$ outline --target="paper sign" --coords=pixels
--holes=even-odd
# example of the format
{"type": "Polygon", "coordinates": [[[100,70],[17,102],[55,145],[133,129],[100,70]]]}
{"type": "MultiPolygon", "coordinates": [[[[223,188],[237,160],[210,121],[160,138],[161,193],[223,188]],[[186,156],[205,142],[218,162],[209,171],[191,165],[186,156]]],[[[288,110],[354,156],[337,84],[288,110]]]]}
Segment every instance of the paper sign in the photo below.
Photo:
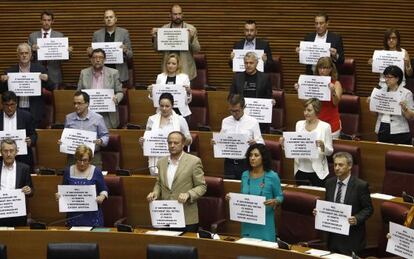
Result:
{"type": "Polygon", "coordinates": [[[70,128],[64,128],[63,133],[62,131],[61,139],[60,152],[62,153],[71,154],[75,154],[76,149],[79,145],[83,144],[91,148],[93,154],[95,149],[95,144],[93,143],[97,138],[97,133],[95,132],[83,130],[74,129],[70,128]]]}
{"type": "Polygon", "coordinates": [[[169,132],[159,129],[161,130],[157,130],[145,131],[144,136],[145,142],[144,140],[143,148],[144,152],[144,156],[159,156],[157,157],[167,156],[170,154],[168,150],[168,145],[167,140],[169,132]]]}
{"type": "MultiPolygon", "coordinates": [[[[28,155],[27,144],[25,140],[26,136],[26,130],[24,129],[19,129],[21,130],[7,131],[0,131],[0,140],[2,140],[8,138],[9,138],[16,141],[16,146],[17,144],[18,151],[17,155],[28,155]]],[[[1,153],[0,155],[1,157],[1,153]]]]}
{"type": "Polygon", "coordinates": [[[89,108],[91,111],[98,112],[115,112],[116,108],[115,104],[113,100],[114,94],[114,89],[82,89],[82,91],[86,92],[90,97],[89,108]]]}
{"type": "Polygon", "coordinates": [[[394,65],[399,67],[404,71],[405,71],[404,62],[404,53],[401,51],[395,51],[379,50],[375,50],[373,55],[372,64],[372,72],[377,73],[383,73],[385,69],[389,66],[394,65]]]}
{"type": "Polygon", "coordinates": [[[234,221],[264,225],[266,224],[265,220],[265,211],[266,209],[264,204],[266,197],[262,196],[242,194],[236,193],[230,193],[230,199],[229,203],[230,211],[230,219],[234,221]]]}
{"type": "Polygon", "coordinates": [[[178,202],[177,200],[158,200],[150,202],[150,208],[151,222],[153,227],[158,228],[185,228],[185,220],[183,204],[178,202]]]}
{"type": "Polygon", "coordinates": [[[68,38],[66,37],[62,37],[60,38],[38,38],[37,41],[37,45],[39,48],[37,51],[37,56],[38,60],[68,60],[69,58],[69,53],[68,49],[69,47],[68,38]]]}
{"type": "Polygon", "coordinates": [[[36,72],[31,72],[29,73],[9,73],[7,74],[8,78],[8,89],[9,91],[13,91],[17,96],[41,96],[41,83],[40,74],[42,73],[36,72]]]}
{"type": "Polygon", "coordinates": [[[104,50],[106,55],[105,62],[105,64],[120,64],[124,63],[123,53],[123,49],[121,48],[122,42],[93,42],[92,44],[92,48],[95,49],[100,48],[104,50]]]}
{"type": "Polygon", "coordinates": [[[370,101],[370,105],[369,107],[371,112],[377,112],[387,114],[397,115],[401,115],[402,113],[400,104],[399,104],[401,100],[401,96],[399,92],[386,92],[376,88],[374,88],[371,94],[370,101]]]}
{"type": "Polygon", "coordinates": [[[331,43],[316,42],[312,42],[302,41],[300,42],[299,63],[303,64],[312,65],[316,65],[318,61],[321,57],[330,57],[330,53],[331,43]]]}
{"type": "Polygon", "coordinates": [[[316,132],[283,132],[284,144],[284,149],[286,158],[317,158],[319,154],[318,149],[316,145],[316,132]]]}
{"type": "Polygon", "coordinates": [[[215,141],[214,150],[214,157],[217,158],[243,159],[247,150],[249,146],[248,142],[249,138],[247,134],[225,133],[219,133],[213,132],[213,140],[215,141]]]}
{"type": "Polygon", "coordinates": [[[58,185],[58,192],[60,196],[59,201],[59,212],[78,212],[97,211],[98,209],[96,198],[96,189],[95,185],[58,185]]]}
{"type": "Polygon", "coordinates": [[[188,51],[189,49],[189,33],[187,28],[158,28],[157,33],[157,43],[158,51],[188,51]]]}
{"type": "Polygon", "coordinates": [[[12,217],[25,216],[26,214],[26,203],[25,196],[21,189],[16,189],[12,190],[0,190],[0,218],[8,218],[12,217]]]}
{"type": "Polygon", "coordinates": [[[159,107],[159,97],[164,93],[169,93],[173,95],[174,101],[174,108],[183,107],[186,105],[187,94],[185,89],[186,88],[181,85],[169,85],[155,84],[152,89],[153,103],[155,108],[159,107]]]}
{"type": "Polygon", "coordinates": [[[389,225],[390,228],[389,233],[392,238],[388,239],[386,250],[388,252],[400,256],[404,258],[410,259],[414,258],[414,230],[404,226],[397,224],[393,222],[390,222],[389,225]]]}
{"type": "Polygon", "coordinates": [[[331,101],[331,91],[329,87],[329,83],[331,83],[331,76],[320,76],[304,75],[300,75],[298,82],[299,85],[298,94],[299,99],[304,99],[306,100],[312,98],[316,98],[322,101],[331,101]]]}
{"type": "Polygon", "coordinates": [[[350,223],[349,225],[348,219],[351,217],[352,207],[353,206],[340,203],[336,203],[327,201],[317,200],[316,207],[317,213],[315,219],[315,229],[317,229],[329,232],[336,233],[344,235],[349,235],[350,223]]]}
{"type": "Polygon", "coordinates": [[[264,72],[264,62],[262,58],[263,54],[264,54],[264,50],[249,50],[237,49],[233,49],[234,57],[232,61],[233,63],[233,72],[243,72],[245,71],[244,62],[244,58],[247,52],[255,52],[258,58],[258,63],[256,69],[261,72],[264,72]]]}
{"type": "Polygon", "coordinates": [[[272,112],[273,108],[272,99],[254,98],[245,98],[245,105],[246,103],[245,113],[254,118],[260,123],[271,123],[272,119],[272,112]]]}

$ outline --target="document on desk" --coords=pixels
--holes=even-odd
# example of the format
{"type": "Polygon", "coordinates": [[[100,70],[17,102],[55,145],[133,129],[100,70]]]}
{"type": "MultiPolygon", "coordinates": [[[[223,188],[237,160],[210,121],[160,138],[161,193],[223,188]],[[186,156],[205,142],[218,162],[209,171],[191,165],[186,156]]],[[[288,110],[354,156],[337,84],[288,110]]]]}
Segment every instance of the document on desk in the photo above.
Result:
{"type": "Polygon", "coordinates": [[[82,89],[82,91],[86,92],[90,97],[89,108],[91,111],[98,112],[115,112],[116,108],[115,103],[113,99],[114,95],[114,89],[82,89]]]}
{"type": "Polygon", "coordinates": [[[266,198],[263,196],[251,195],[236,193],[230,193],[230,199],[229,203],[230,211],[230,219],[234,221],[256,224],[264,225],[266,224],[265,219],[265,207],[264,203],[266,198]]]}
{"type": "Polygon", "coordinates": [[[24,129],[18,129],[20,130],[6,131],[0,131],[0,140],[2,140],[6,138],[9,138],[15,140],[18,150],[18,154],[16,155],[26,155],[28,152],[27,148],[27,144],[25,140],[26,138],[26,130],[24,129]]]}
{"type": "Polygon", "coordinates": [[[0,193],[0,218],[8,218],[12,217],[25,216],[26,214],[26,203],[25,196],[21,189],[15,189],[13,190],[1,190],[0,193]]]}
{"type": "Polygon", "coordinates": [[[249,138],[248,134],[232,133],[219,133],[213,132],[213,139],[215,143],[213,147],[214,153],[214,158],[222,158],[239,159],[243,159],[247,150],[249,146],[248,142],[249,138]]]}
{"type": "Polygon", "coordinates": [[[150,207],[151,223],[154,228],[185,228],[185,218],[184,213],[183,204],[178,202],[177,200],[157,200],[149,203],[150,207]]]}
{"type": "Polygon", "coordinates": [[[20,72],[18,73],[9,73],[7,74],[8,78],[8,89],[9,91],[13,91],[17,96],[41,96],[41,85],[40,72],[32,72],[24,73],[20,72]]]}
{"type": "Polygon", "coordinates": [[[264,72],[264,62],[262,58],[263,54],[264,54],[264,50],[257,50],[259,49],[254,50],[234,49],[233,48],[234,57],[232,61],[232,64],[233,72],[243,72],[245,71],[244,60],[245,55],[249,52],[251,52],[255,53],[258,59],[257,67],[256,69],[261,72],[264,72]]]}
{"type": "Polygon", "coordinates": [[[145,232],[147,234],[155,235],[166,236],[179,236],[184,232],[180,231],[176,231],[160,230],[150,230],[145,232]]]}
{"type": "Polygon", "coordinates": [[[98,209],[96,198],[96,189],[95,185],[58,185],[58,192],[60,196],[59,201],[59,212],[78,212],[97,211],[98,209]]]}
{"type": "Polygon", "coordinates": [[[387,243],[386,251],[401,257],[409,259],[410,258],[414,258],[414,230],[404,226],[390,222],[389,227],[389,232],[391,236],[387,243]]]}
{"type": "Polygon", "coordinates": [[[272,99],[258,98],[245,98],[245,103],[246,107],[245,109],[245,113],[254,118],[260,123],[271,123],[272,119],[272,112],[273,108],[272,99]]]}
{"type": "Polygon", "coordinates": [[[251,245],[264,247],[271,248],[278,248],[278,244],[275,242],[265,241],[260,239],[250,238],[242,238],[234,242],[241,244],[246,244],[251,245]]]}
{"type": "Polygon", "coordinates": [[[316,132],[283,132],[284,144],[285,158],[318,158],[319,154],[318,148],[316,144],[316,132]]]}
{"type": "Polygon", "coordinates": [[[350,224],[347,219],[351,217],[352,206],[344,204],[320,200],[317,200],[316,207],[317,213],[315,219],[315,229],[317,229],[329,232],[336,233],[344,235],[349,235],[350,224]]]}
{"type": "Polygon", "coordinates": [[[60,152],[62,153],[71,154],[75,154],[75,150],[79,145],[83,144],[91,148],[93,155],[95,148],[95,144],[94,142],[97,138],[97,132],[82,130],[70,128],[64,128],[62,132],[61,139],[60,152]]]}

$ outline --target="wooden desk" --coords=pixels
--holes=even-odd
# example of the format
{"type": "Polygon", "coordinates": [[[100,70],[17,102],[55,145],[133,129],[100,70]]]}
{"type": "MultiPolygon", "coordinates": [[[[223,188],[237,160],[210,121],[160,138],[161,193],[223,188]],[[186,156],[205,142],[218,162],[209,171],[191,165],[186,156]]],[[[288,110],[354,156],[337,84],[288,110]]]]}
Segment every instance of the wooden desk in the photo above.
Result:
{"type": "Polygon", "coordinates": [[[99,244],[100,256],[101,259],[112,259],[116,258],[131,259],[141,259],[146,258],[146,248],[148,244],[176,244],[197,247],[199,258],[206,259],[233,259],[239,255],[261,256],[272,258],[301,259],[310,258],[315,258],[299,252],[289,251],[271,248],[259,247],[221,240],[198,239],[192,234],[185,234],[184,236],[176,237],[161,236],[145,234],[145,230],[137,229],[134,233],[108,232],[81,232],[58,229],[42,230],[19,229],[12,231],[0,231],[0,241],[7,246],[8,258],[29,259],[46,259],[47,243],[72,242],[90,242],[99,244]]]}

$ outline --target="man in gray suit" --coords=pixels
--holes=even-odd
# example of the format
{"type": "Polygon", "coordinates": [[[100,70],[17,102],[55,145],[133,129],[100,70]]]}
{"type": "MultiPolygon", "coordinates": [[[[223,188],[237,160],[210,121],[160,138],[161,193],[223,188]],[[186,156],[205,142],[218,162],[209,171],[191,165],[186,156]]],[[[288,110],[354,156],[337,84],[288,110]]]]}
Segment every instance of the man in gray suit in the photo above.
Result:
{"type": "MultiPolygon", "coordinates": [[[[126,84],[129,78],[127,60],[133,57],[132,47],[128,30],[116,26],[117,18],[115,12],[112,10],[105,10],[104,17],[105,27],[99,30],[94,32],[92,42],[122,42],[121,48],[123,49],[124,57],[124,63],[120,64],[106,64],[106,66],[118,70],[121,82],[126,84]]],[[[91,54],[92,52],[92,47],[88,47],[88,53],[91,54]]]]}
{"type": "MultiPolygon", "coordinates": [[[[52,11],[46,10],[41,13],[41,20],[40,22],[42,27],[40,31],[35,31],[30,34],[28,39],[28,43],[31,47],[33,54],[32,56],[35,61],[37,60],[37,51],[39,48],[37,44],[37,38],[56,38],[65,37],[62,33],[51,29],[54,22],[54,15],[52,11]]],[[[58,85],[62,83],[62,75],[61,66],[62,60],[50,60],[48,61],[43,61],[42,64],[47,68],[49,77],[52,82],[58,85]]],[[[68,48],[69,54],[74,49],[70,45],[69,50],[68,48]]]]}
{"type": "Polygon", "coordinates": [[[203,167],[200,158],[184,152],[185,135],[179,131],[173,131],[168,136],[168,148],[171,156],[163,157],[157,162],[158,174],[156,183],[152,192],[148,194],[147,199],[150,202],[156,200],[178,200],[178,202],[183,204],[184,210],[186,228],[178,230],[182,231],[197,232],[199,220],[198,215],[197,199],[204,195],[207,189],[206,183],[204,177],[203,167]]]}
{"type": "Polygon", "coordinates": [[[107,128],[117,128],[119,124],[118,104],[122,101],[123,97],[122,85],[120,79],[118,70],[107,67],[104,64],[106,57],[104,50],[100,49],[96,49],[92,51],[91,62],[92,66],[86,68],[81,71],[78,83],[78,90],[87,89],[113,89],[114,93],[113,100],[117,108],[115,112],[103,112],[99,113],[103,116],[107,128]]]}
{"type": "MultiPolygon", "coordinates": [[[[200,46],[197,34],[197,30],[194,26],[183,21],[183,14],[182,9],[178,4],[172,5],[170,16],[171,22],[166,24],[161,27],[164,28],[187,28],[189,33],[189,51],[163,51],[163,56],[162,69],[169,54],[175,52],[179,55],[182,68],[182,72],[188,75],[191,81],[197,76],[196,66],[193,55],[194,54],[200,51],[200,46]]],[[[152,28],[152,39],[153,45],[155,50],[158,50],[157,43],[157,34],[158,28],[152,28]]]]}

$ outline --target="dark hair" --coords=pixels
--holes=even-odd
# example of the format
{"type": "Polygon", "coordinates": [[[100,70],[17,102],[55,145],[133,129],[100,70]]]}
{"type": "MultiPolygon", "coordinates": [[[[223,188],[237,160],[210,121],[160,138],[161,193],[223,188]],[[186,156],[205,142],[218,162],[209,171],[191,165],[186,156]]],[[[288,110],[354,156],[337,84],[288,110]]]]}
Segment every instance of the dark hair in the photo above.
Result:
{"type": "Polygon", "coordinates": [[[105,58],[106,58],[106,54],[104,50],[101,48],[96,48],[98,49],[94,49],[91,54],[91,58],[92,57],[94,53],[102,53],[104,57],[105,58]]]}
{"type": "Polygon", "coordinates": [[[400,33],[397,29],[393,28],[389,28],[391,29],[386,30],[384,34],[383,45],[384,43],[384,49],[389,51],[388,40],[391,36],[391,34],[395,34],[397,38],[397,42],[396,49],[399,51],[401,51],[400,42],[400,33]]]}
{"type": "Polygon", "coordinates": [[[327,13],[323,11],[318,12],[315,16],[316,17],[323,17],[325,18],[325,22],[328,22],[329,21],[329,17],[327,13]]]}
{"type": "Polygon", "coordinates": [[[54,20],[54,15],[52,11],[50,10],[46,10],[42,11],[40,18],[42,19],[43,17],[43,15],[51,16],[52,20],[54,20]]]}
{"type": "Polygon", "coordinates": [[[2,94],[2,103],[7,103],[5,102],[13,101],[17,103],[17,98],[16,94],[12,91],[7,91],[2,94]]]}
{"type": "Polygon", "coordinates": [[[247,20],[246,20],[245,24],[249,24],[249,25],[253,24],[256,25],[256,21],[254,20],[249,20],[251,19],[247,20]]]}
{"type": "Polygon", "coordinates": [[[390,75],[396,77],[398,77],[398,85],[400,85],[403,79],[403,71],[397,66],[393,65],[386,67],[383,73],[384,76],[390,75]]]}
{"type": "Polygon", "coordinates": [[[74,94],[74,96],[83,96],[83,98],[85,102],[85,103],[89,103],[90,99],[89,95],[85,92],[78,90],[80,91],[76,91],[74,94]]]}
{"type": "Polygon", "coordinates": [[[165,92],[166,93],[162,93],[159,98],[159,102],[163,99],[168,99],[170,101],[172,106],[174,105],[174,98],[172,94],[171,93],[165,92]]]}
{"type": "Polygon", "coordinates": [[[169,133],[167,139],[169,139],[169,137],[173,134],[178,134],[180,135],[182,139],[182,143],[185,143],[186,138],[184,134],[180,131],[173,131],[169,133]]]}
{"type": "Polygon", "coordinates": [[[263,144],[255,143],[257,144],[250,145],[246,152],[245,156],[246,158],[248,170],[252,170],[252,168],[249,161],[250,153],[253,151],[251,150],[257,149],[261,155],[262,157],[263,170],[268,171],[272,170],[271,165],[271,156],[269,151],[267,147],[263,144]]]}
{"type": "Polygon", "coordinates": [[[234,105],[240,104],[241,107],[244,107],[245,105],[245,101],[243,96],[238,94],[230,94],[227,99],[228,103],[233,106],[234,105]]]}

